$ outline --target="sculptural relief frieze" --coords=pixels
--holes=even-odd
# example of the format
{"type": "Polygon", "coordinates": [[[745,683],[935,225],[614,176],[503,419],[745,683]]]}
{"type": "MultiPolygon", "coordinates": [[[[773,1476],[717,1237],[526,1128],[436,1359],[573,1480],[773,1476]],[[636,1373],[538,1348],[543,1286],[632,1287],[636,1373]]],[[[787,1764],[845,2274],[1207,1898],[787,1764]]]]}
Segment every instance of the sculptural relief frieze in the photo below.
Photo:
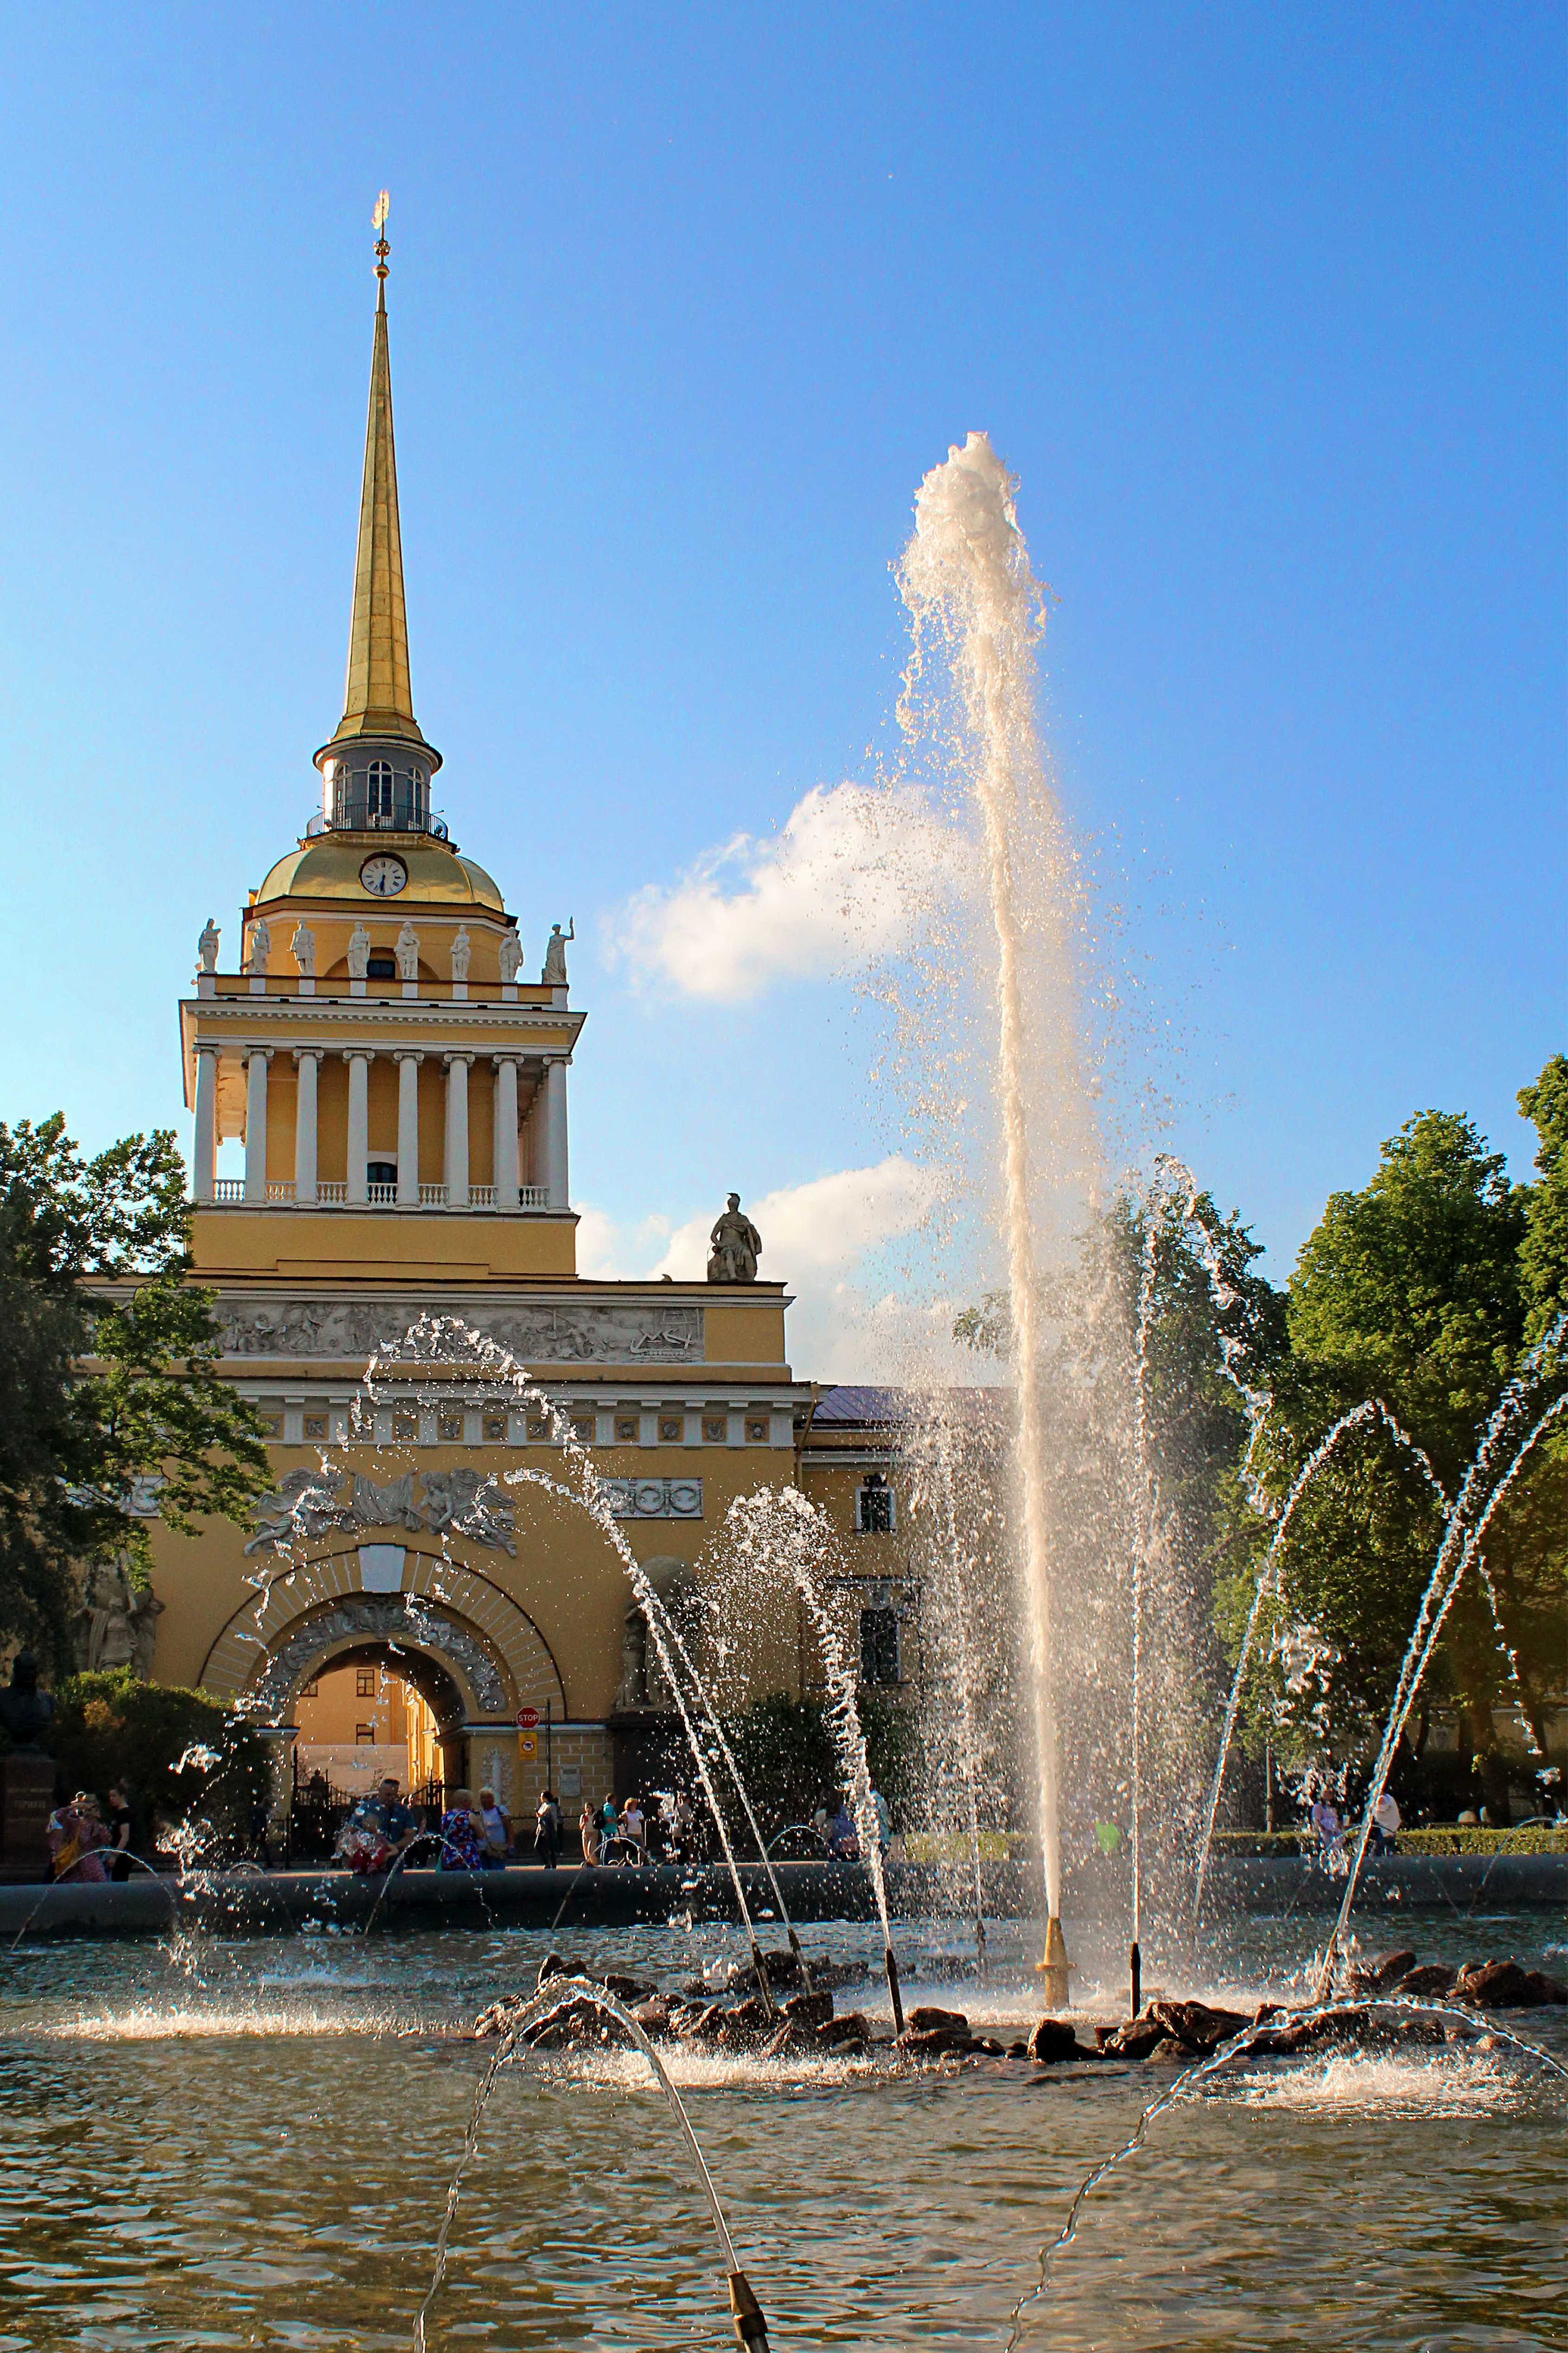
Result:
{"type": "Polygon", "coordinates": [[[467,1466],[417,1473],[420,1494],[416,1501],[416,1473],[411,1471],[384,1486],[355,1472],[348,1480],[337,1468],[300,1468],[288,1473],[276,1491],[259,1499],[255,1507],[257,1532],[246,1546],[247,1555],[283,1551],[338,1530],[357,1531],[399,1527],[410,1532],[458,1535],[478,1546],[515,1555],[513,1510],[500,1482],[467,1466]]]}
{"type": "MultiPolygon", "coordinates": [[[[479,1303],[466,1314],[474,1329],[511,1354],[521,1363],[700,1363],[704,1355],[703,1311],[690,1306],[489,1306],[479,1303]]],[[[299,1298],[258,1303],[229,1297],[219,1302],[218,1318],[223,1351],[228,1356],[282,1356],[342,1361],[364,1360],[403,1338],[428,1306],[413,1301],[299,1298]]]]}

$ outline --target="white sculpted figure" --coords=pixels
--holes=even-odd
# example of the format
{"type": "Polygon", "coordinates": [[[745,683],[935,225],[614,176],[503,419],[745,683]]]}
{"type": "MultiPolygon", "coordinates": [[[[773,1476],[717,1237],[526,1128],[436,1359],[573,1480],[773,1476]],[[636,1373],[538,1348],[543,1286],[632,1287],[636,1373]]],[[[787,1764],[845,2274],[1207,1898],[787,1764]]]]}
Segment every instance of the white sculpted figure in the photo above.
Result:
{"type": "Polygon", "coordinates": [[[740,1196],[733,1192],[727,1197],[727,1208],[711,1229],[711,1250],[707,1270],[708,1282],[719,1283],[754,1283],[762,1245],[761,1234],[740,1209],[740,1196]]]}
{"type": "Polygon", "coordinates": [[[563,934],[558,923],[553,924],[546,949],[542,977],[543,985],[564,987],[567,984],[565,949],[568,943],[574,940],[574,919],[571,919],[567,932],[563,934]]]}
{"type": "Polygon", "coordinates": [[[404,982],[416,981],[418,977],[419,938],[411,922],[405,920],[395,944],[395,955],[400,977],[404,982]]]}
{"type": "Polygon", "coordinates": [[[301,922],[297,925],[291,940],[291,952],[299,972],[303,976],[313,977],[315,973],[316,941],[313,932],[305,923],[301,922]]]}
{"type": "Polygon", "coordinates": [[[198,940],[198,950],[203,972],[212,973],[216,971],[221,935],[213,917],[209,915],[198,940]]]}
{"type": "Polygon", "coordinates": [[[466,925],[459,925],[451,946],[451,978],[456,983],[467,983],[469,974],[471,956],[471,942],[466,925]]]}
{"type": "Polygon", "coordinates": [[[351,978],[363,981],[366,976],[371,944],[370,934],[362,923],[356,923],[347,947],[347,963],[351,978]]]}
{"type": "Polygon", "coordinates": [[[521,947],[515,932],[509,930],[501,941],[499,952],[499,966],[502,981],[508,985],[515,984],[523,960],[521,947]]]}
{"type": "Polygon", "coordinates": [[[258,917],[250,924],[247,939],[247,953],[245,969],[251,977],[263,976],[267,973],[270,952],[270,932],[265,918],[258,917]]]}

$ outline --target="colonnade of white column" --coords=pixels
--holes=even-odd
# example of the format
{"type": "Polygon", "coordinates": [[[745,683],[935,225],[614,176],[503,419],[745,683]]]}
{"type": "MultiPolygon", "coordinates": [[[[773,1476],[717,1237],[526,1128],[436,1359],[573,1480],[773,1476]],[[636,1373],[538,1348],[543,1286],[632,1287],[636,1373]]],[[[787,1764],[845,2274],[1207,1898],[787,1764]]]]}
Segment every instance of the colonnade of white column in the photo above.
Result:
{"type": "MultiPolygon", "coordinates": [[[[545,1055],[533,1125],[539,1137],[536,1174],[552,1211],[569,1208],[567,1057],[545,1055]]],[[[505,1052],[489,1057],[495,1072],[493,1169],[497,1208],[516,1211],[521,1183],[519,1119],[519,1066],[525,1055],[505,1052]]],[[[466,1050],[442,1053],[446,1074],[444,1172],[447,1208],[466,1210],[470,1205],[468,1135],[468,1070],[476,1056],[466,1050]]],[[[313,1206],[319,1201],[318,1075],[325,1047],[291,1049],[297,1072],[293,1198],[297,1206],[313,1206]]],[[[275,1049],[248,1044],[239,1049],[247,1076],[244,1200],[263,1205],[267,1199],[268,1066],[275,1049]]],[[[369,1069],[374,1049],[341,1049],[348,1071],[346,1201],[351,1206],[366,1206],[369,1146],[369,1069]]],[[[193,1193],[197,1203],[211,1203],[216,1198],[216,1104],[220,1048],[203,1045],[195,1051],[195,1104],[193,1193]]],[[[393,1054],[398,1067],[397,1207],[417,1208],[420,1198],[418,1172],[418,1071],[425,1050],[397,1048],[393,1054]]]]}

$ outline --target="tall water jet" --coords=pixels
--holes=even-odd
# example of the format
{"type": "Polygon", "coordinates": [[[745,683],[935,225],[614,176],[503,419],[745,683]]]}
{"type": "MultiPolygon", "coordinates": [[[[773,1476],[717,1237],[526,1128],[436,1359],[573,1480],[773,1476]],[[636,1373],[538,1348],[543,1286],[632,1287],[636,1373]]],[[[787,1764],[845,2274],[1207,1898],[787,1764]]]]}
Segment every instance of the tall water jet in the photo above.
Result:
{"type": "Polygon", "coordinates": [[[1059,1925],[1061,1898],[1058,1731],[1053,1644],[1050,1551],[1039,1371],[1043,1321],[1031,1188],[1031,1140],[1027,1110],[1029,1050],[1024,983],[1025,923],[1018,873],[1022,803],[1045,797],[1034,714],[1035,649],[1042,633],[1042,591],[1032,574],[1016,512],[1016,483],[983,433],[973,433],[924,479],[917,498],[915,531],[900,564],[899,581],[911,617],[914,650],[900,714],[907,723],[925,645],[934,638],[944,644],[972,740],[971,783],[981,820],[990,914],[994,934],[995,1085],[1001,1137],[1003,1213],[1016,1383],[1016,1460],[1022,1500],[1024,1586],[1028,1625],[1040,1840],[1047,1911],[1047,1985],[1054,2002],[1065,2000],[1067,1962],[1059,1925]]]}

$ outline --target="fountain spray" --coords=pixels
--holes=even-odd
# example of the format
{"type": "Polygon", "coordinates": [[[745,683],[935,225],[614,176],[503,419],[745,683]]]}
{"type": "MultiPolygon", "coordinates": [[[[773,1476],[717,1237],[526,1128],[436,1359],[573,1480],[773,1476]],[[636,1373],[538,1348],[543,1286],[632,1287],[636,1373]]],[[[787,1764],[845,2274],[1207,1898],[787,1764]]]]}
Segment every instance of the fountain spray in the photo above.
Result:
{"type": "Polygon", "coordinates": [[[1026,1105],[1026,1045],[1023,977],[1023,924],[1014,874],[1020,787],[1039,789],[1039,755],[1033,718],[1034,648],[1041,633],[1041,596],[1016,518],[1016,483],[983,433],[973,433],[925,477],[917,498],[915,532],[900,561],[899,578],[913,625],[915,649],[900,716],[906,719],[924,634],[932,626],[947,644],[976,747],[973,786],[982,821],[990,907],[996,942],[997,1090],[1003,1144],[1004,1215],[1017,1395],[1016,1450],[1022,1488],[1026,1593],[1029,1625],[1041,1848],[1047,1910],[1047,1948],[1040,1967],[1052,2007],[1065,2006],[1068,1966],[1062,1932],[1058,1747],[1043,1420],[1038,1366],[1042,1325],[1030,1193],[1029,1140],[1026,1105]]]}

